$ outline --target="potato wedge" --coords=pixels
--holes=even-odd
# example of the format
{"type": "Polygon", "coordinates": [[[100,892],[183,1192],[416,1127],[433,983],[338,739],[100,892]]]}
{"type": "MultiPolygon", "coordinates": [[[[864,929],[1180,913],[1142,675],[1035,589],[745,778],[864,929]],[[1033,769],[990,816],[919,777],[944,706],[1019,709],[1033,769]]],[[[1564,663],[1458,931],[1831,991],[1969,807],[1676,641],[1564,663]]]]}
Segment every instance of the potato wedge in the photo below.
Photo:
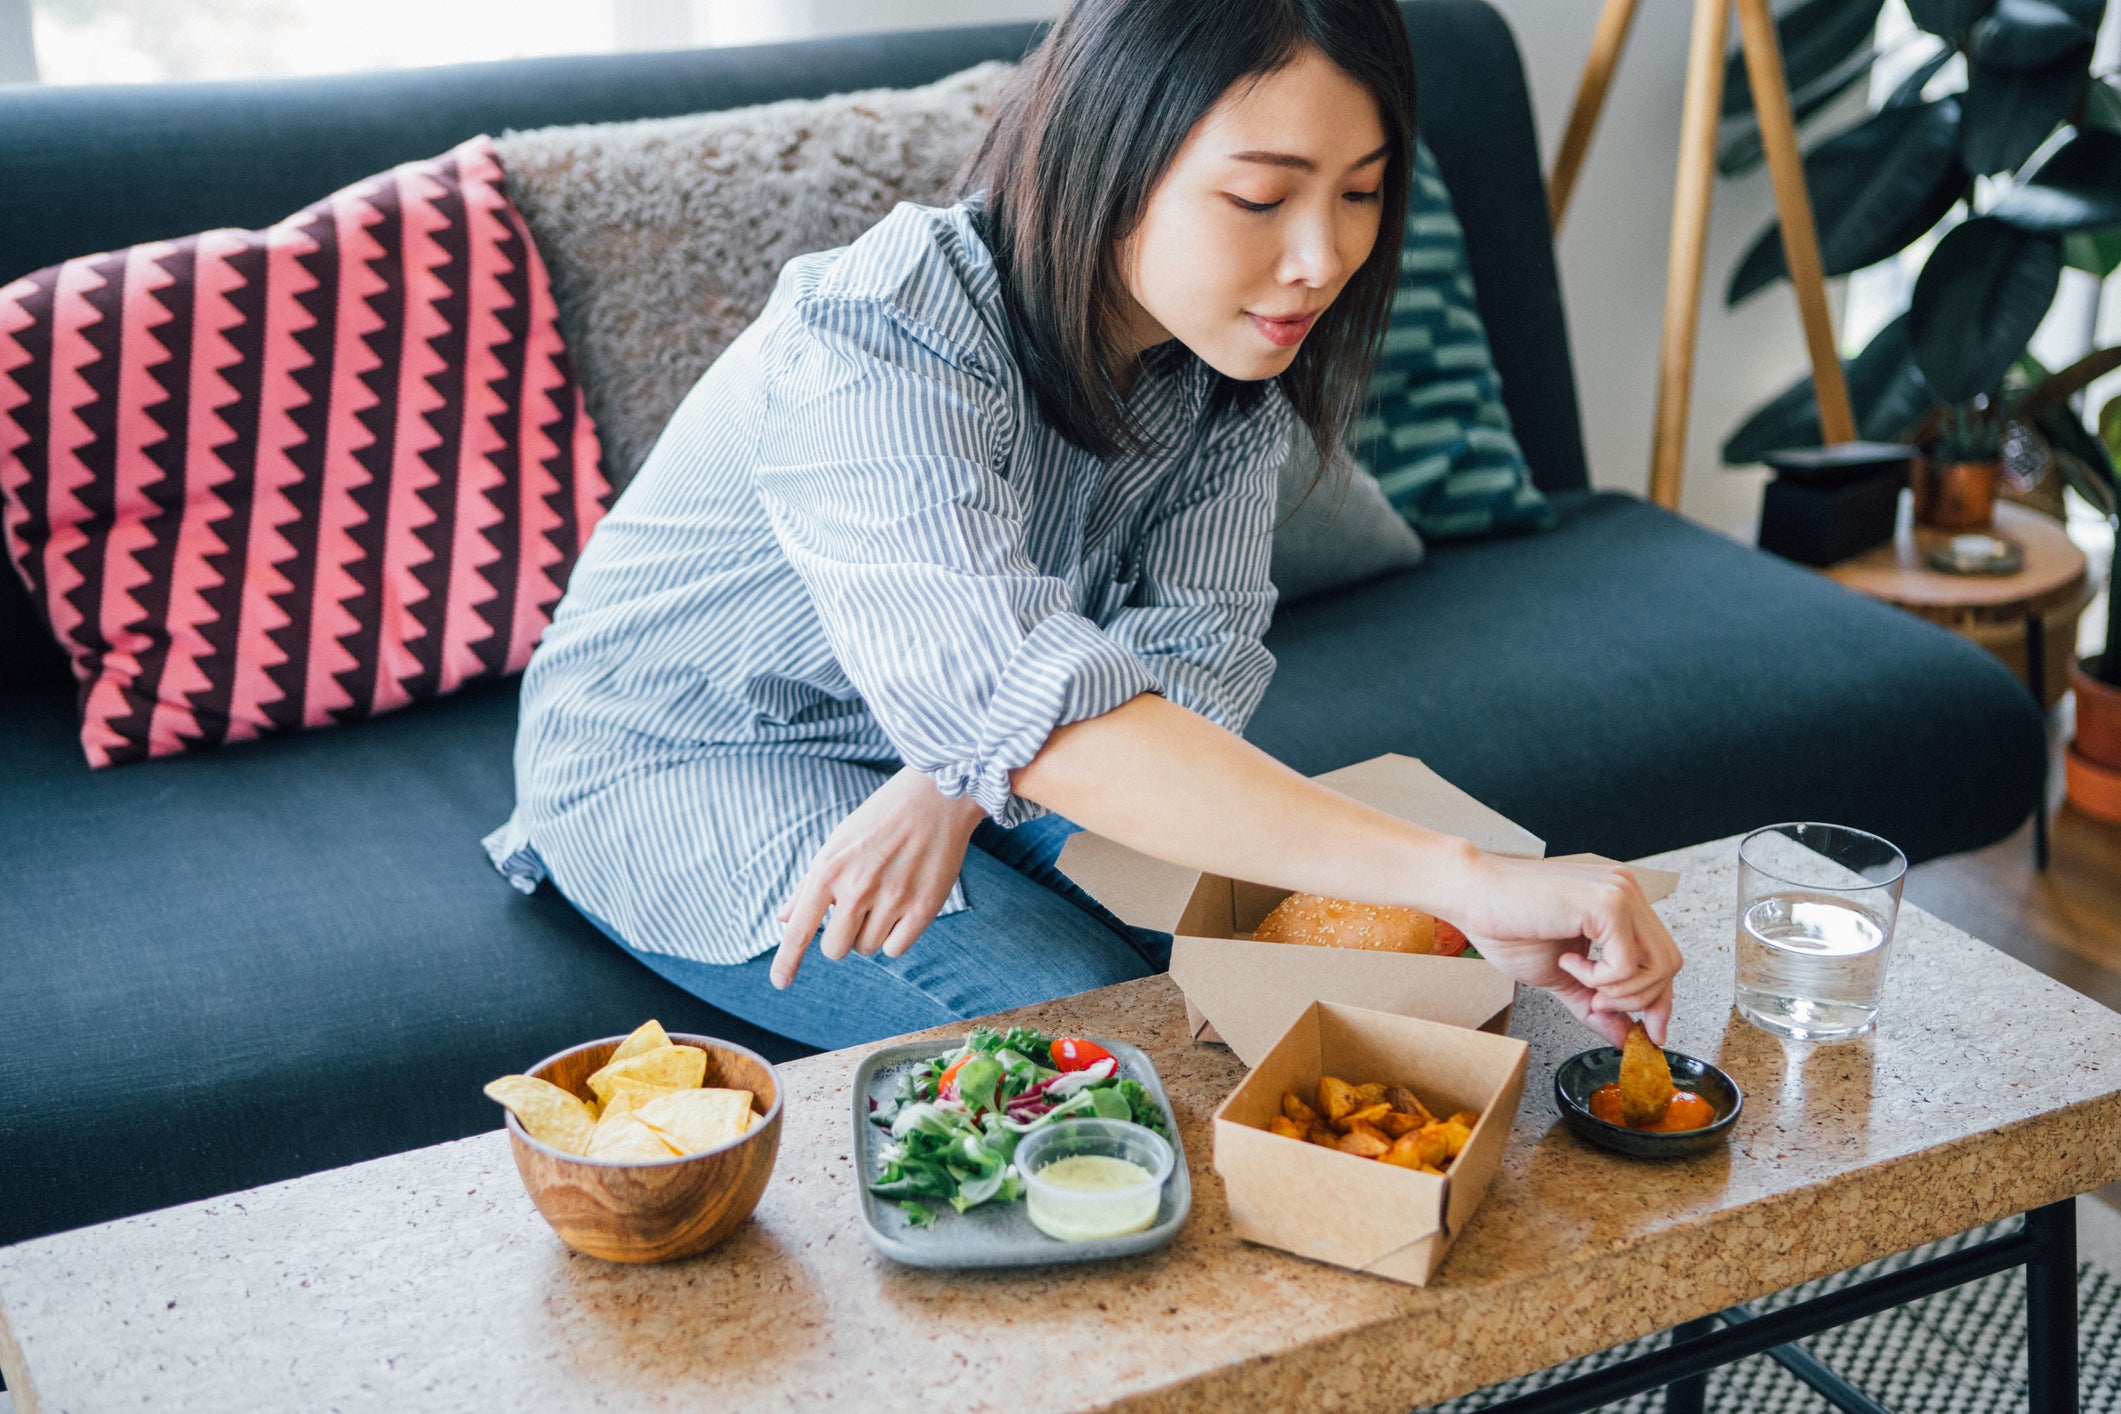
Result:
{"type": "Polygon", "coordinates": [[[1445,1142],[1445,1155],[1447,1159],[1454,1158],[1462,1151],[1470,1137],[1470,1129],[1453,1121],[1444,1123],[1440,1128],[1445,1142]]]}
{"type": "Polygon", "coordinates": [[[1375,1121],[1376,1127],[1388,1137],[1396,1140],[1418,1130],[1425,1121],[1419,1116],[1394,1110],[1387,1113],[1375,1121]]]}
{"type": "Polygon", "coordinates": [[[1307,1127],[1283,1115],[1276,1115],[1270,1118],[1268,1128],[1273,1133],[1290,1139],[1303,1140],[1307,1137],[1307,1127]]]}
{"type": "Polygon", "coordinates": [[[1368,1159],[1379,1157],[1390,1150],[1392,1144],[1383,1138],[1374,1128],[1363,1126],[1354,1131],[1340,1137],[1336,1147],[1342,1152],[1368,1159]]]}
{"type": "Polygon", "coordinates": [[[1335,1130],[1323,1124],[1315,1124],[1307,1130],[1305,1137],[1308,1142],[1330,1148],[1337,1148],[1341,1137],[1335,1130]]]}
{"type": "Polygon", "coordinates": [[[1644,1128],[1655,1124],[1663,1118],[1676,1092],[1664,1052],[1651,1042],[1641,1024],[1637,1022],[1631,1026],[1624,1043],[1618,1079],[1623,1117],[1629,1128],[1644,1128]]]}
{"type": "Polygon", "coordinates": [[[1281,1109],[1282,1115],[1304,1129],[1320,1122],[1318,1113],[1292,1092],[1285,1092],[1282,1097],[1281,1109]]]}
{"type": "Polygon", "coordinates": [[[1418,1098],[1407,1087],[1394,1085],[1386,1088],[1384,1099],[1395,1111],[1417,1116],[1423,1124],[1434,1118],[1418,1098]]]}
{"type": "Polygon", "coordinates": [[[1413,1170],[1420,1168],[1421,1163],[1416,1146],[1409,1137],[1394,1142],[1387,1152],[1378,1157],[1380,1162],[1413,1170]]]}
{"type": "Polygon", "coordinates": [[[1352,1125],[1359,1123],[1375,1127],[1379,1119],[1393,1113],[1389,1105],[1380,1102],[1363,1106],[1351,1111],[1338,1122],[1338,1127],[1347,1132],[1352,1125]]]}
{"type": "Polygon", "coordinates": [[[1354,1093],[1358,1107],[1365,1107],[1386,1102],[1386,1085],[1381,1082],[1371,1082],[1355,1086],[1354,1093]]]}
{"type": "Polygon", "coordinates": [[[1336,1123],[1351,1111],[1359,1107],[1354,1088],[1346,1082],[1331,1076],[1322,1076],[1317,1085],[1318,1108],[1328,1122],[1336,1123]]]}
{"type": "Polygon", "coordinates": [[[1421,1163],[1440,1166],[1448,1159],[1448,1142],[1442,1124],[1431,1123],[1407,1137],[1417,1146],[1417,1153],[1421,1163]]]}

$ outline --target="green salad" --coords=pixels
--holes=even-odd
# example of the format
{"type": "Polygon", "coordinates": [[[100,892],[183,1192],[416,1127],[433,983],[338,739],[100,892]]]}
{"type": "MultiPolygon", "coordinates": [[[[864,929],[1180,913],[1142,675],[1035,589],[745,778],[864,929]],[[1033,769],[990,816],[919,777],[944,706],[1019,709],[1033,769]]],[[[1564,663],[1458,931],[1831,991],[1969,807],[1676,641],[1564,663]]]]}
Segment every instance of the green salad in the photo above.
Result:
{"type": "Polygon", "coordinates": [[[1021,1183],[1011,1160],[1022,1136],[1042,1126],[1088,1116],[1133,1121],[1170,1140],[1174,1136],[1166,1115],[1140,1080],[1120,1075],[1116,1058],[1098,1044],[1079,1037],[1049,1037],[1028,1027],[1001,1031],[975,1029],[960,1048],[919,1063],[900,1077],[895,1097],[887,1104],[871,1099],[869,1120],[890,1132],[882,1151],[883,1168],[868,1187],[880,1196],[895,1199],[914,1226],[931,1226],[938,1214],[931,1202],[946,1202],[960,1213],[987,1202],[1012,1202],[1022,1195],[1021,1183]]]}

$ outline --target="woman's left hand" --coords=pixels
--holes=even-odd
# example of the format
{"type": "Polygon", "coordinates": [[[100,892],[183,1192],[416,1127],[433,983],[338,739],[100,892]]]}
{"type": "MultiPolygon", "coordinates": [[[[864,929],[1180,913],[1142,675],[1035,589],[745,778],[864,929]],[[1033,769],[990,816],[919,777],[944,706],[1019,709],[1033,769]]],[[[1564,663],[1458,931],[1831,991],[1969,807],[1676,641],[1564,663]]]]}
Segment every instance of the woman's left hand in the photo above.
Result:
{"type": "Polygon", "coordinates": [[[822,954],[836,961],[852,953],[898,957],[908,950],[934,918],[959,874],[970,838],[984,812],[971,799],[943,797],[929,777],[909,767],[898,772],[842,821],[818,852],[790,900],[776,916],[785,924],[770,976],[776,987],[785,988],[794,980],[805,953],[823,924],[822,954]]]}

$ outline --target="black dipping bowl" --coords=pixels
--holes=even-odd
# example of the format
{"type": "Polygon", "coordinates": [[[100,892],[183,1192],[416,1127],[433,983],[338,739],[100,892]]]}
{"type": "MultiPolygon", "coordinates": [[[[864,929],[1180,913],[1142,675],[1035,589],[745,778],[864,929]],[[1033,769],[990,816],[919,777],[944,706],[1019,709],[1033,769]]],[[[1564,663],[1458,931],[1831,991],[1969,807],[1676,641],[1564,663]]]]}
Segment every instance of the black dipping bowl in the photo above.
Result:
{"type": "Polygon", "coordinates": [[[1583,1139],[1622,1154],[1646,1158],[1672,1158],[1700,1153],[1722,1142],[1742,1110],[1744,1095],[1728,1075],[1713,1064],[1677,1052],[1665,1051],[1675,1087],[1696,1093],[1714,1107],[1717,1118],[1701,1129],[1666,1133],[1636,1130],[1595,1117],[1590,1110],[1591,1095],[1601,1086],[1618,1081],[1622,1050],[1608,1046],[1584,1051],[1561,1063],[1554,1076],[1554,1090],[1557,1107],[1566,1125],[1583,1139]]]}

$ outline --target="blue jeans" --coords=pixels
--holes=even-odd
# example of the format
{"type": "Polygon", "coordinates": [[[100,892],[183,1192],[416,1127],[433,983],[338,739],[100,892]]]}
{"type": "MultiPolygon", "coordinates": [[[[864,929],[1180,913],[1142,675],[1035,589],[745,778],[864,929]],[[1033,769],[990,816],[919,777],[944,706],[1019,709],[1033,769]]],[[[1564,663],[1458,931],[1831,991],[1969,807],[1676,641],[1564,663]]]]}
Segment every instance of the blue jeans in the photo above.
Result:
{"type": "Polygon", "coordinates": [[[1059,815],[1048,815],[1008,831],[984,820],[973,835],[961,876],[969,908],[934,921],[900,959],[851,955],[834,963],[812,947],[794,983],[785,992],[771,986],[771,952],[732,966],[637,950],[586,910],[583,916],[656,973],[718,1008],[768,1030],[821,1048],[836,1049],[1152,975],[1168,969],[1172,936],[1123,924],[1058,870],[1056,860],[1067,838],[1080,828],[1059,815]]]}

